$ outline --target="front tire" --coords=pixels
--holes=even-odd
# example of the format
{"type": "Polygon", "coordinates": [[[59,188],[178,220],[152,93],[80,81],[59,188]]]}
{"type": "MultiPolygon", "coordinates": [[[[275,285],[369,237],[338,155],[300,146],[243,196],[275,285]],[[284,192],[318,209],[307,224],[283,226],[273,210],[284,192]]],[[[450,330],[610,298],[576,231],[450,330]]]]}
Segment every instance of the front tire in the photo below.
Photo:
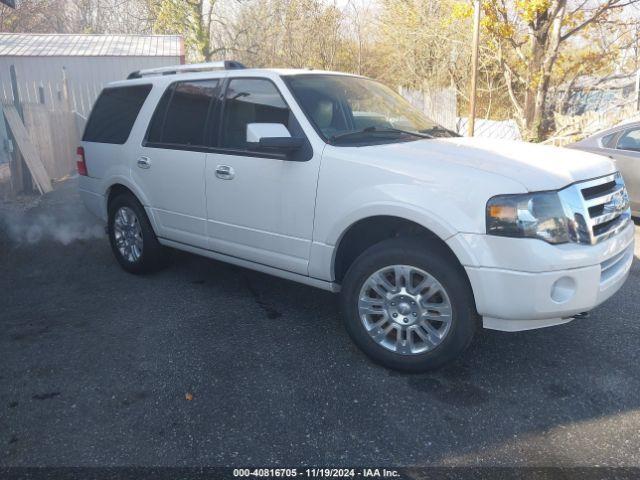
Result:
{"type": "Polygon", "coordinates": [[[426,239],[410,237],[385,240],[369,248],[356,259],[348,271],[342,284],[341,303],[345,326],[352,339],[370,358],[388,368],[410,372],[422,372],[436,369],[455,359],[469,346],[477,328],[478,320],[472,292],[464,270],[448,250],[436,242],[426,239]]]}
{"type": "Polygon", "coordinates": [[[143,207],[133,195],[127,193],[123,193],[114,198],[109,205],[108,226],[109,238],[113,254],[123,269],[134,274],[146,273],[158,270],[165,264],[165,251],[158,241],[143,207]]]}

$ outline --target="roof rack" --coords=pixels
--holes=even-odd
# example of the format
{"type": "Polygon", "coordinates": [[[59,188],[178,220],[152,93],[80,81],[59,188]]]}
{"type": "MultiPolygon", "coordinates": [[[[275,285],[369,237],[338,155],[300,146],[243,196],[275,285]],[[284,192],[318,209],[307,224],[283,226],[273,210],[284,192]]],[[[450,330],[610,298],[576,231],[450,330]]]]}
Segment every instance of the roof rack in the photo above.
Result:
{"type": "Polygon", "coordinates": [[[226,60],[224,61],[179,65],[156,68],[135,71],[128,75],[127,79],[136,79],[148,76],[173,75],[180,73],[188,73],[208,71],[242,69],[246,68],[242,63],[230,60],[226,60]]]}

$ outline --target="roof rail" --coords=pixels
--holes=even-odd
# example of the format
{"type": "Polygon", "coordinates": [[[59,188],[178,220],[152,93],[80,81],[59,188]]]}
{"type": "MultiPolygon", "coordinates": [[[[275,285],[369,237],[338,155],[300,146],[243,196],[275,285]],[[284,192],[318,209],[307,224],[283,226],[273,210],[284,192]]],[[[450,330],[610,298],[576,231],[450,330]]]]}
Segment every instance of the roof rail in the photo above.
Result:
{"type": "Polygon", "coordinates": [[[172,75],[179,73],[188,73],[209,71],[222,70],[242,69],[247,68],[239,62],[230,60],[226,60],[224,61],[179,65],[156,68],[135,71],[128,75],[127,79],[135,79],[149,76],[172,75]]]}

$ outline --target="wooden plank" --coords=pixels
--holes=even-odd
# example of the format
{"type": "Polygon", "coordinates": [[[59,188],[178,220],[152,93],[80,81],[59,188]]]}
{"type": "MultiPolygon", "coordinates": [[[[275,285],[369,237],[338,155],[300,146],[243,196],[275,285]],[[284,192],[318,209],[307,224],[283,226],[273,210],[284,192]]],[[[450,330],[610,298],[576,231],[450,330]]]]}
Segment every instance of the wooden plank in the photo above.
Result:
{"type": "Polygon", "coordinates": [[[44,105],[36,104],[23,104],[24,114],[24,123],[32,141],[48,174],[49,178],[54,179],[64,176],[67,172],[62,173],[62,169],[58,168],[54,151],[54,142],[52,136],[52,130],[49,118],[49,112],[44,105]]]}
{"type": "Polygon", "coordinates": [[[67,175],[75,170],[76,149],[80,142],[75,121],[75,114],[71,112],[58,111],[51,115],[51,136],[55,139],[54,146],[54,156],[58,172],[63,175],[67,175]]]}
{"type": "Polygon", "coordinates": [[[46,193],[52,191],[51,181],[41,160],[37,149],[31,141],[27,131],[15,107],[13,106],[7,106],[4,110],[4,114],[10,129],[20,151],[34,179],[37,186],[41,193],[46,193]]]}
{"type": "Polygon", "coordinates": [[[67,176],[75,170],[76,149],[80,141],[77,128],[75,114],[71,112],[59,111],[54,112],[47,109],[43,104],[23,104],[25,116],[25,126],[29,133],[32,142],[40,154],[40,158],[50,178],[54,180],[67,176]]]}

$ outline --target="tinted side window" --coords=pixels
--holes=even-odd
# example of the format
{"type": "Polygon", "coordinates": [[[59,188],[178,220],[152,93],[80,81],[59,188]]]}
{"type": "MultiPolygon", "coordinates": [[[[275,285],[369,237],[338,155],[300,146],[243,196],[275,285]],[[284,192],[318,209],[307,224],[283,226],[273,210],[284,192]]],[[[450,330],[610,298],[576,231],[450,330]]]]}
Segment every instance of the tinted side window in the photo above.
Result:
{"type": "Polygon", "coordinates": [[[163,130],[167,108],[173,94],[173,89],[174,85],[170,85],[164,93],[154,112],[147,134],[146,141],[152,143],[161,143],[163,130]]]}
{"type": "Polygon", "coordinates": [[[617,149],[633,151],[640,152],[640,129],[635,129],[626,131],[620,138],[617,145],[617,149]]]}
{"type": "Polygon", "coordinates": [[[240,149],[246,148],[246,126],[250,123],[280,123],[288,127],[290,122],[290,110],[274,84],[268,80],[262,79],[232,79],[227,87],[223,119],[223,131],[220,146],[229,148],[240,149]]]}
{"type": "Polygon", "coordinates": [[[98,98],[93,108],[83,135],[83,141],[116,144],[124,144],[128,138],[139,112],[151,89],[151,85],[134,85],[136,86],[110,88],[104,89],[98,98]]]}
{"type": "Polygon", "coordinates": [[[160,144],[186,146],[200,146],[205,145],[205,126],[212,103],[218,96],[219,80],[206,80],[202,81],[179,82],[170,87],[163,96],[157,107],[151,122],[146,142],[160,144]]]}

